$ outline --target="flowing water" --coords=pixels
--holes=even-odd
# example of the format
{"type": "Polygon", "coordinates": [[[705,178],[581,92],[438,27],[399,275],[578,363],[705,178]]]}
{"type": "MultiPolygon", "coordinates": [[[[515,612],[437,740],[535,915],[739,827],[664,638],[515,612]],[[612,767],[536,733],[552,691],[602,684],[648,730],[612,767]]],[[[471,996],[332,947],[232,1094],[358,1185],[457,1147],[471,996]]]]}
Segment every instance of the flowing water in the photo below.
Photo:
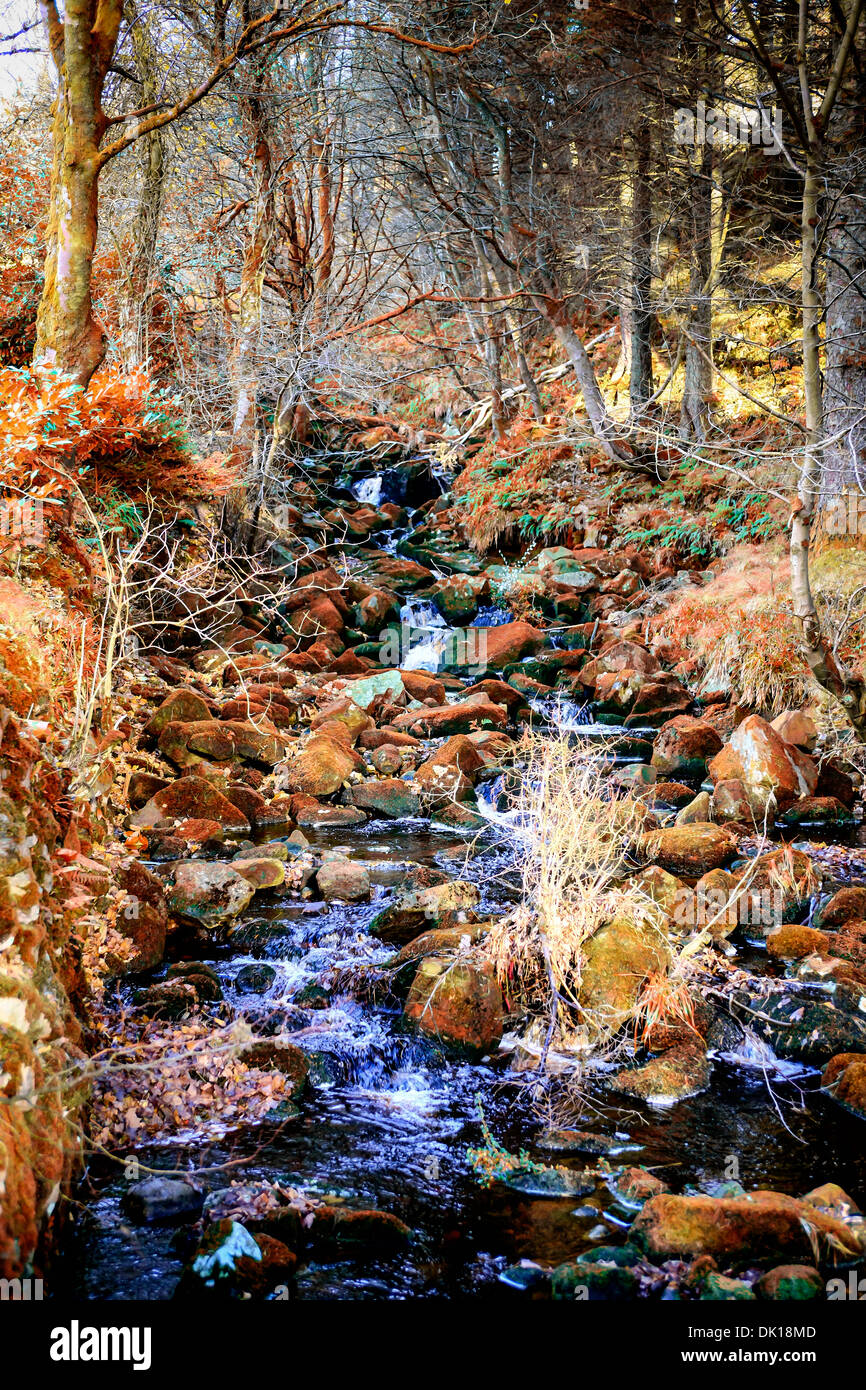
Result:
{"type": "MultiPolygon", "coordinates": [[[[355,907],[302,902],[276,893],[253,903],[226,947],[214,950],[212,962],[228,1003],[263,1033],[278,1032],[290,1016],[292,1039],[310,1055],[312,1088],[298,1119],[209,1131],[137,1149],[142,1167],[186,1173],[207,1190],[261,1179],[395,1213],[415,1232],[409,1252],[388,1260],[308,1264],[297,1275],[301,1299],[514,1298],[503,1273],[522,1257],[556,1264],[598,1244],[622,1241],[633,1213],[621,1208],[603,1177],[584,1199],[533,1197],[497,1184],[486,1190],[473,1175],[466,1151],[481,1140],[481,1114],[502,1145],[580,1171],[595,1160],[551,1154],[536,1143],[549,1118],[530,1073],[513,1071],[508,1050],[478,1065],[454,1062],[403,1028],[400,1009],[356,998],[345,986],[353,971],[383,961],[394,950],[367,934],[367,923],[413,864],[432,865],[478,884],[484,910],[506,911],[520,893],[512,852],[519,829],[509,805],[507,774],[480,784],[477,801],[488,827],[472,841],[419,820],[369,823],[359,829],[308,833],[314,851],[338,848],[368,867],[375,889],[372,903],[355,907]],[[242,967],[265,963],[275,972],[264,993],[245,991],[242,967]],[[318,1007],[309,1007],[311,987],[319,987],[318,1007]]],[[[866,1187],[861,1123],[819,1094],[819,1073],[797,1066],[779,1066],[767,1045],[747,1034],[744,1042],[716,1055],[709,1090],[667,1108],[613,1098],[601,1064],[583,1077],[587,1108],[575,1123],[615,1144],[608,1160],[650,1167],[679,1190],[691,1183],[707,1191],[736,1172],[743,1185],[799,1193],[831,1178],[856,1194],[866,1187]]],[[[120,1206],[129,1181],[117,1164],[95,1158],[90,1166],[81,1211],[54,1277],[54,1288],[90,1298],[171,1298],[188,1252],[182,1230],[129,1225],[120,1206]]],[[[535,720],[610,751],[615,762],[643,761],[655,731],[597,722],[588,706],[553,696],[533,704],[535,720]]],[[[400,618],[419,635],[405,666],[437,671],[451,630],[430,602],[408,597],[400,618]]],[[[374,506],[387,496],[386,475],[376,474],[353,485],[356,498],[374,506]]],[[[491,625],[510,619],[508,612],[491,604],[477,621],[491,625]]],[[[403,532],[394,532],[374,542],[393,552],[403,532]]]]}
{"type": "MultiPolygon", "coordinates": [[[[336,992],[325,1007],[310,1010],[307,1024],[292,1037],[310,1055],[315,1085],[299,1120],[143,1147],[136,1156],[144,1167],[189,1172],[207,1190],[259,1178],[393,1212],[416,1233],[409,1253],[384,1261],[307,1264],[297,1276],[300,1299],[514,1297],[502,1275],[520,1258],[559,1263],[594,1245],[622,1242],[633,1213],[620,1207],[603,1178],[586,1198],[547,1199],[478,1185],[465,1155],[481,1138],[479,1107],[498,1140],[513,1151],[526,1147],[532,1159],[581,1170],[594,1159],[553,1155],[536,1145],[545,1123],[544,1098],[533,1099],[526,1077],[513,1074],[508,1054],[476,1066],[446,1060],[431,1045],[401,1030],[401,1014],[336,992]]],[[[841,1111],[818,1092],[819,1073],[793,1065],[780,1066],[759,1039],[749,1039],[739,1053],[716,1056],[710,1090],[667,1108],[613,1100],[605,1090],[603,1067],[585,1078],[588,1108],[578,1126],[619,1144],[608,1160],[649,1166],[678,1190],[690,1183],[707,1190],[730,1175],[733,1158],[743,1185],[800,1193],[829,1178],[856,1192],[866,1184],[861,1122],[841,1111]]],[[[276,900],[249,910],[230,952],[212,960],[228,1001],[264,1031],[276,1029],[299,992],[311,984],[329,988],[337,974],[384,959],[392,951],[366,934],[366,924],[411,864],[431,864],[469,878],[481,887],[484,908],[504,910],[516,891],[510,851],[513,817],[496,811],[502,789],[493,781],[478,799],[491,828],[473,845],[418,821],[371,823],[354,832],[312,832],[313,849],[340,848],[368,867],[375,886],[372,904],[353,907],[276,900]],[[235,983],[241,967],[264,961],[276,972],[266,995],[244,993],[235,983]]],[[[90,1298],[171,1298],[187,1252],[173,1229],[128,1225],[119,1205],[128,1184],[115,1165],[95,1163],[90,1170],[90,1198],[59,1272],[71,1291],[90,1298]]]]}

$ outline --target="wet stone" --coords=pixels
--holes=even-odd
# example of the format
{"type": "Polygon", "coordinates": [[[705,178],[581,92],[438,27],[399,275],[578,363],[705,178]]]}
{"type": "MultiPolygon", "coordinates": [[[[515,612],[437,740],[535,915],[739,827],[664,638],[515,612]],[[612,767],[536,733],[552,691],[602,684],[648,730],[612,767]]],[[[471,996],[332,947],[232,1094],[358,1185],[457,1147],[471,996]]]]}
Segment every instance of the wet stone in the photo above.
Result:
{"type": "Polygon", "coordinates": [[[262,994],[269,990],[276,976],[275,968],[263,963],[257,963],[244,966],[239,970],[235,978],[235,986],[240,992],[262,994]]]}
{"type": "Polygon", "coordinates": [[[134,1185],[124,1196],[122,1203],[125,1213],[135,1222],[177,1224],[197,1221],[202,1212],[203,1194],[186,1181],[154,1175],[134,1185]]]}

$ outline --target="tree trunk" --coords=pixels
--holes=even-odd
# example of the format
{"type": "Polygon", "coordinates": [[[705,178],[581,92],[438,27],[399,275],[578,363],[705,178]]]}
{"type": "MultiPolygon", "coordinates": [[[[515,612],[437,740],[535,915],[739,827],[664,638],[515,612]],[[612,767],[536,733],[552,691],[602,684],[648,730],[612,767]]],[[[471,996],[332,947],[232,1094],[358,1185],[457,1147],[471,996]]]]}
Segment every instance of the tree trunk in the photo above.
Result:
{"type": "MultiPolygon", "coordinates": [[[[620,345],[619,356],[610,380],[612,386],[624,380],[630,381],[631,373],[632,325],[632,284],[631,267],[627,264],[621,267],[617,292],[620,345]]],[[[619,231],[622,244],[630,237],[633,223],[632,203],[633,191],[633,171],[628,155],[627,144],[623,151],[622,162],[623,173],[619,186],[619,231]]]]}
{"type": "Polygon", "coordinates": [[[629,352],[630,372],[629,404],[632,418],[640,414],[653,389],[651,343],[653,316],[650,306],[652,279],[652,192],[649,176],[651,153],[650,123],[645,123],[636,137],[632,167],[630,296],[629,330],[631,339],[629,352]]]}
{"type": "Polygon", "coordinates": [[[245,248],[238,299],[239,329],[234,361],[235,398],[233,446],[252,456],[256,436],[259,365],[258,358],[262,322],[264,277],[274,230],[274,199],[272,157],[267,115],[260,95],[248,99],[246,114],[253,152],[254,188],[250,234],[245,248]]]}
{"type": "Polygon", "coordinates": [[[482,299],[486,302],[483,309],[484,343],[484,357],[491,390],[491,422],[494,435],[497,441],[502,440],[508,431],[502,396],[501,358],[502,352],[501,338],[494,316],[494,307],[489,301],[493,298],[491,280],[484,248],[480,238],[474,237],[473,241],[477,263],[478,280],[482,299]]]}
{"type": "Polygon", "coordinates": [[[699,147],[690,163],[690,224],[688,229],[690,265],[688,316],[686,321],[685,374],[681,412],[680,431],[685,439],[700,440],[704,438],[709,420],[709,399],[712,392],[712,303],[711,290],[712,268],[712,147],[705,143],[699,147]]]}
{"type": "Polygon", "coordinates": [[[820,498],[822,474],[823,406],[819,331],[823,305],[818,282],[820,220],[819,209],[823,175],[816,150],[807,150],[802,205],[801,232],[802,244],[802,325],[803,368],[806,422],[806,438],[795,507],[792,520],[790,546],[793,610],[801,632],[805,657],[816,679],[840,701],[861,739],[866,737],[866,686],[838,664],[823,634],[810,584],[809,555],[811,532],[820,498]]]}
{"type": "MultiPolygon", "coordinates": [[[[123,355],[127,366],[148,365],[150,353],[149,330],[158,237],[166,174],[166,155],[165,136],[160,128],[148,132],[143,138],[141,191],[132,237],[133,249],[127,272],[126,287],[120,308],[120,326],[123,355]]],[[[134,23],[132,41],[141,83],[142,105],[159,101],[157,54],[145,16],[138,15],[134,23]]]]}
{"type": "Polygon", "coordinates": [[[823,399],[825,448],[823,458],[820,504],[823,509],[853,490],[866,495],[866,155],[861,134],[851,162],[841,175],[847,178],[831,209],[827,234],[825,367],[823,399]]]}
{"type": "Polygon", "coordinates": [[[106,348],[105,332],[94,316],[91,291],[92,267],[98,228],[99,145],[105,126],[100,104],[102,81],[94,55],[93,6],[86,0],[68,0],[63,23],[52,23],[51,44],[59,79],[53,111],[51,192],[43,291],[38,311],[34,367],[41,379],[55,371],[85,388],[104,357],[106,348]]]}
{"type": "Polygon", "coordinates": [[[632,462],[630,453],[615,441],[620,427],[609,413],[591,361],[582,341],[570,323],[565,306],[558,293],[538,237],[536,243],[536,261],[543,293],[532,293],[532,302],[548,323],[569,359],[581,390],[587,415],[593,434],[607,457],[616,462],[632,462]]]}

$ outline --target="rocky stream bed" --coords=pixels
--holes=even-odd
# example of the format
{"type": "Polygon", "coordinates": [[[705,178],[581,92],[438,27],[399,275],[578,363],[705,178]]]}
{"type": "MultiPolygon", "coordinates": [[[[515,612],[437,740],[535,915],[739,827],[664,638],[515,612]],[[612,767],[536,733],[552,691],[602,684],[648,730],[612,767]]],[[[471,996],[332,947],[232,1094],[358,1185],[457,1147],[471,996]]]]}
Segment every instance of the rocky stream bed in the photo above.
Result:
{"type": "MultiPolygon", "coordinates": [[[[173,1101],[156,1062],[150,1114],[128,1108],[123,1068],[100,1083],[94,1122],[97,1146],[55,1272],[54,1288],[91,1298],[166,1298],[212,1292],[306,1299],[440,1297],[824,1297],[835,1267],[856,1267],[866,1246],[856,1200],[866,1194],[866,848],[859,781],[841,761],[823,757],[812,721],[796,710],[771,724],[719,697],[696,701],[688,661],[647,635],[644,622],[681,583],[700,583],[628,549],[552,547],[520,562],[544,581],[543,618],[529,623],[509,611],[508,578],[518,556],[484,561],[468,549],[443,484],[427,463],[362,457],[309,461],[290,519],[301,543],[275,545],[268,560],[294,579],[275,614],[264,582],[236,596],[236,620],[214,641],[137,661],[124,689],[132,750],[127,759],[129,820],[115,849],[114,876],[134,914],[117,913],[117,930],[126,940],[104,1002],[114,1045],[161,1045],[171,1057],[206,1031],[246,1024],[236,1105],[208,1107],[208,1097],[230,1082],[187,1065],[173,1101]],[[642,793],[648,817],[631,870],[685,941],[709,922],[692,1026],[662,1021],[636,1042],[625,1024],[637,990],[659,962],[633,928],[608,927],[593,940],[582,997],[621,1015],[625,1040],[617,1056],[582,1057],[582,1114],[563,1117],[539,1074],[540,1034],[483,957],[485,931],[519,899],[512,793],[521,776],[519,738],[526,726],[614,750],[609,777],[642,793]],[[751,914],[715,914],[747,873],[751,914]],[[488,1182],[467,1154],[488,1147],[488,1182]]],[[[547,1060],[554,1075],[570,1063],[553,1049],[547,1060]]]]}

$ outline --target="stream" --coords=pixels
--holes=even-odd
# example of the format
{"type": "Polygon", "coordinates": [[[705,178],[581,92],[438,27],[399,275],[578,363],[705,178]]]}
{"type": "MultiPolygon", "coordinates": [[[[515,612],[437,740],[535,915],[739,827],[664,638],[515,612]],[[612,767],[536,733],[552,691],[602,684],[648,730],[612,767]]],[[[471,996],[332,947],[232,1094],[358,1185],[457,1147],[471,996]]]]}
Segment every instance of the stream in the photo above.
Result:
{"type": "MultiPolygon", "coordinates": [[[[340,991],[353,969],[379,963],[394,951],[368,934],[366,926],[413,865],[429,865],[469,879],[482,891],[481,912],[504,913],[514,902],[513,834],[500,778],[481,782],[477,804],[488,825],[477,837],[418,818],[305,832],[314,852],[336,848],[370,870],[373,901],[356,906],[302,900],[278,889],[258,896],[207,962],[219,977],[226,1003],[266,1035],[290,1020],[292,1038],[311,1058],[311,1089],[296,1121],[271,1122],[141,1145],[135,1156],[144,1168],[190,1175],[206,1192],[239,1181],[265,1180],[314,1194],[333,1194],[399,1216],[414,1232],[410,1250],[395,1257],[301,1264],[295,1281],[298,1299],[515,1298],[512,1267],[522,1259],[556,1265],[594,1246],[621,1243],[632,1216],[602,1178],[585,1198],[545,1198],[478,1183],[465,1155],[481,1139],[481,1113],[500,1143],[539,1162],[583,1170],[585,1155],[552,1155],[536,1142],[549,1123],[544,1094],[533,1094],[532,1073],[513,1071],[508,1042],[496,1057],[475,1065],[447,1059],[432,1044],[405,1030],[400,1010],[340,991]]],[[[769,1049],[751,1056],[715,1057],[709,1089],[668,1107],[625,1100],[606,1091],[604,1066],[586,1073],[586,1111],[573,1123],[613,1144],[608,1160],[647,1167],[680,1191],[690,1185],[708,1192],[735,1172],[744,1186],[800,1193],[830,1179],[856,1194],[866,1191],[862,1123],[819,1092],[820,1070],[796,1065],[776,1069],[769,1049]]],[[[79,1195],[81,1207],[54,1272],[53,1289],[89,1299],[171,1299],[188,1252],[182,1227],[131,1225],[120,1206],[129,1181],[118,1164],[95,1156],[79,1195]]],[[[534,717],[581,739],[652,739],[656,729],[596,723],[588,706],[553,696],[533,703],[534,717]]],[[[406,595],[400,618],[424,635],[406,662],[407,669],[436,671],[450,629],[429,602],[406,595]]],[[[378,473],[354,485],[353,496],[374,508],[388,496],[387,479],[378,473]]],[[[374,541],[391,554],[413,525],[410,512],[406,525],[374,541]]],[[[508,621],[508,611],[493,604],[482,610],[477,625],[508,621]]],[[[777,970],[761,952],[752,952],[757,971],[777,970]]],[[[619,763],[640,761],[625,744],[619,763]]],[[[846,877],[858,882],[858,862],[846,877]]]]}

